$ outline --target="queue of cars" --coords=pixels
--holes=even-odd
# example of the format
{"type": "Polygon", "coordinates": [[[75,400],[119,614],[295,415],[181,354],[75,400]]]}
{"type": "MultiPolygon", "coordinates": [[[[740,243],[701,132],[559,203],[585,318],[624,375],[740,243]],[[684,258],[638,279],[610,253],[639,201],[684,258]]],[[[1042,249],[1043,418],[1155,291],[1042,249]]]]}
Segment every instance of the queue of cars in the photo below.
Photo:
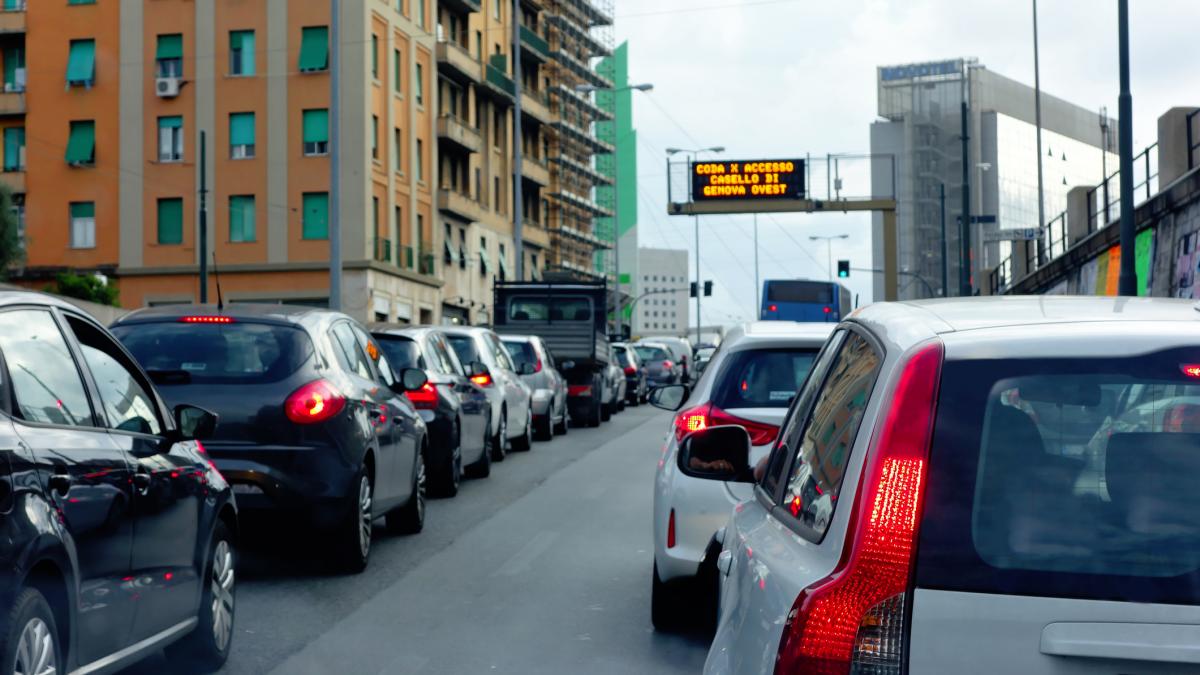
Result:
{"type": "MultiPolygon", "coordinates": [[[[694,407],[705,403],[739,365],[732,353],[745,337],[722,343],[694,393],[677,386],[652,391],[651,402],[677,411],[659,473],[680,474],[678,486],[704,483],[729,495],[709,548],[719,595],[716,629],[705,673],[1105,673],[1186,673],[1200,669],[1195,637],[1200,620],[1200,525],[1194,516],[1200,489],[1200,356],[1195,337],[1200,314],[1192,301],[1137,298],[1006,297],[875,304],[838,323],[808,366],[765,447],[761,427],[722,417],[697,419],[694,407]],[[676,440],[677,424],[694,427],[676,440]]],[[[656,550],[679,548],[689,535],[655,509],[656,550]]]]}
{"type": "MultiPolygon", "coordinates": [[[[37,292],[0,291],[0,565],[0,673],[114,672],[166,647],[172,663],[201,673],[219,669],[229,654],[234,633],[239,521],[255,513],[309,524],[319,549],[337,570],[355,574],[368,566],[376,520],[383,518],[392,533],[417,533],[424,528],[427,493],[452,498],[464,477],[486,477],[509,450],[530,450],[533,440],[568,431],[566,384],[540,337],[504,337],[481,327],[365,327],[337,311],[301,306],[234,304],[228,306],[176,305],[136,310],[106,328],[69,303],[37,292]]],[[[613,413],[625,401],[608,401],[613,413]]]]}

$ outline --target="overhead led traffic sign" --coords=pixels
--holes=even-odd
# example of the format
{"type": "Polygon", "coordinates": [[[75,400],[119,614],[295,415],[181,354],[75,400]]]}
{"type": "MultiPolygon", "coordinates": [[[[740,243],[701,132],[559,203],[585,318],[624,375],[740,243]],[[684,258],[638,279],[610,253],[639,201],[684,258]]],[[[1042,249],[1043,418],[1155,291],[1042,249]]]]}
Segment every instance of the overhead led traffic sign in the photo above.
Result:
{"type": "Polygon", "coordinates": [[[801,199],[805,197],[804,182],[804,160],[756,160],[738,161],[695,162],[691,163],[692,201],[734,201],[772,199],[801,199]]]}

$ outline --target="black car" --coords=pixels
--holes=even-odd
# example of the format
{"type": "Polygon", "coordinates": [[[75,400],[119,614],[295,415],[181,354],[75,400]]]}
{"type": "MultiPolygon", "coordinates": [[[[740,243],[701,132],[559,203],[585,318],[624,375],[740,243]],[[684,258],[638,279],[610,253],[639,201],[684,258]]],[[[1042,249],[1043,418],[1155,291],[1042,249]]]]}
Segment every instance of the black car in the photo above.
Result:
{"type": "Polygon", "coordinates": [[[636,406],[645,401],[648,393],[647,375],[635,350],[627,344],[613,344],[613,351],[619,367],[623,370],[626,380],[626,404],[632,406],[636,406]]]}
{"type": "Polygon", "coordinates": [[[389,530],[410,533],[422,530],[425,512],[425,461],[428,451],[426,426],[404,393],[424,386],[426,377],[418,370],[402,371],[398,378],[376,343],[359,324],[341,313],[317,308],[274,305],[235,304],[224,308],[180,305],[138,310],[116,321],[112,329],[151,376],[168,402],[191,399],[219,413],[222,423],[206,447],[246,512],[281,514],[310,523],[325,541],[318,544],[343,571],[358,572],[365,568],[369,558],[373,520],[386,514],[389,530]]]}
{"type": "Polygon", "coordinates": [[[233,634],[237,515],[232,490],[207,457],[198,439],[213,432],[214,414],[185,404],[169,410],[129,353],[95,320],[63,301],[33,292],[0,292],[0,515],[0,673],[111,672],[168,646],[173,664],[211,671],[225,663],[233,634]]]}
{"type": "Polygon", "coordinates": [[[431,491],[442,496],[455,496],[463,472],[473,477],[485,477],[490,474],[491,460],[490,407],[486,393],[468,378],[463,366],[442,332],[434,328],[374,325],[372,333],[394,369],[415,368],[423,370],[429,379],[421,389],[407,393],[409,399],[427,424],[430,440],[429,474],[431,491]]]}

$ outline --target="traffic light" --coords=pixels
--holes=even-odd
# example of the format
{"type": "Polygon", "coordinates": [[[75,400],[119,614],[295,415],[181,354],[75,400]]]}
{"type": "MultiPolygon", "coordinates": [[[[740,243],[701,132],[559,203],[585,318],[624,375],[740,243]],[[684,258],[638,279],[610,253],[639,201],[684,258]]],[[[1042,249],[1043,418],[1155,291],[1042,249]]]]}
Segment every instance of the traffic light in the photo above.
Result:
{"type": "Polygon", "coordinates": [[[839,260],[838,263],[837,276],[840,278],[848,278],[850,275],[850,260],[839,260]]]}
{"type": "Polygon", "coordinates": [[[691,282],[690,285],[689,297],[693,298],[697,297],[697,282],[691,282]]]}
{"type": "Polygon", "coordinates": [[[713,282],[710,280],[704,282],[703,293],[706,298],[712,295],[712,290],[713,282]]]}

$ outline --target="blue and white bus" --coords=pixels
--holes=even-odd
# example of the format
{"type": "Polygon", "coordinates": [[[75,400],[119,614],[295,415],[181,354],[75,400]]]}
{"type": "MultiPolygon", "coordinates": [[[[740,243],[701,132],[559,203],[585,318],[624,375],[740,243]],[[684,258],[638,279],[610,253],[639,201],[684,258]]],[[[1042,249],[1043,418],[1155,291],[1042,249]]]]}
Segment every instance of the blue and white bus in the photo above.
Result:
{"type": "Polygon", "coordinates": [[[763,287],[760,320],[782,320],[802,322],[837,322],[854,309],[850,291],[840,284],[827,281],[797,280],[766,280],[763,287]]]}

